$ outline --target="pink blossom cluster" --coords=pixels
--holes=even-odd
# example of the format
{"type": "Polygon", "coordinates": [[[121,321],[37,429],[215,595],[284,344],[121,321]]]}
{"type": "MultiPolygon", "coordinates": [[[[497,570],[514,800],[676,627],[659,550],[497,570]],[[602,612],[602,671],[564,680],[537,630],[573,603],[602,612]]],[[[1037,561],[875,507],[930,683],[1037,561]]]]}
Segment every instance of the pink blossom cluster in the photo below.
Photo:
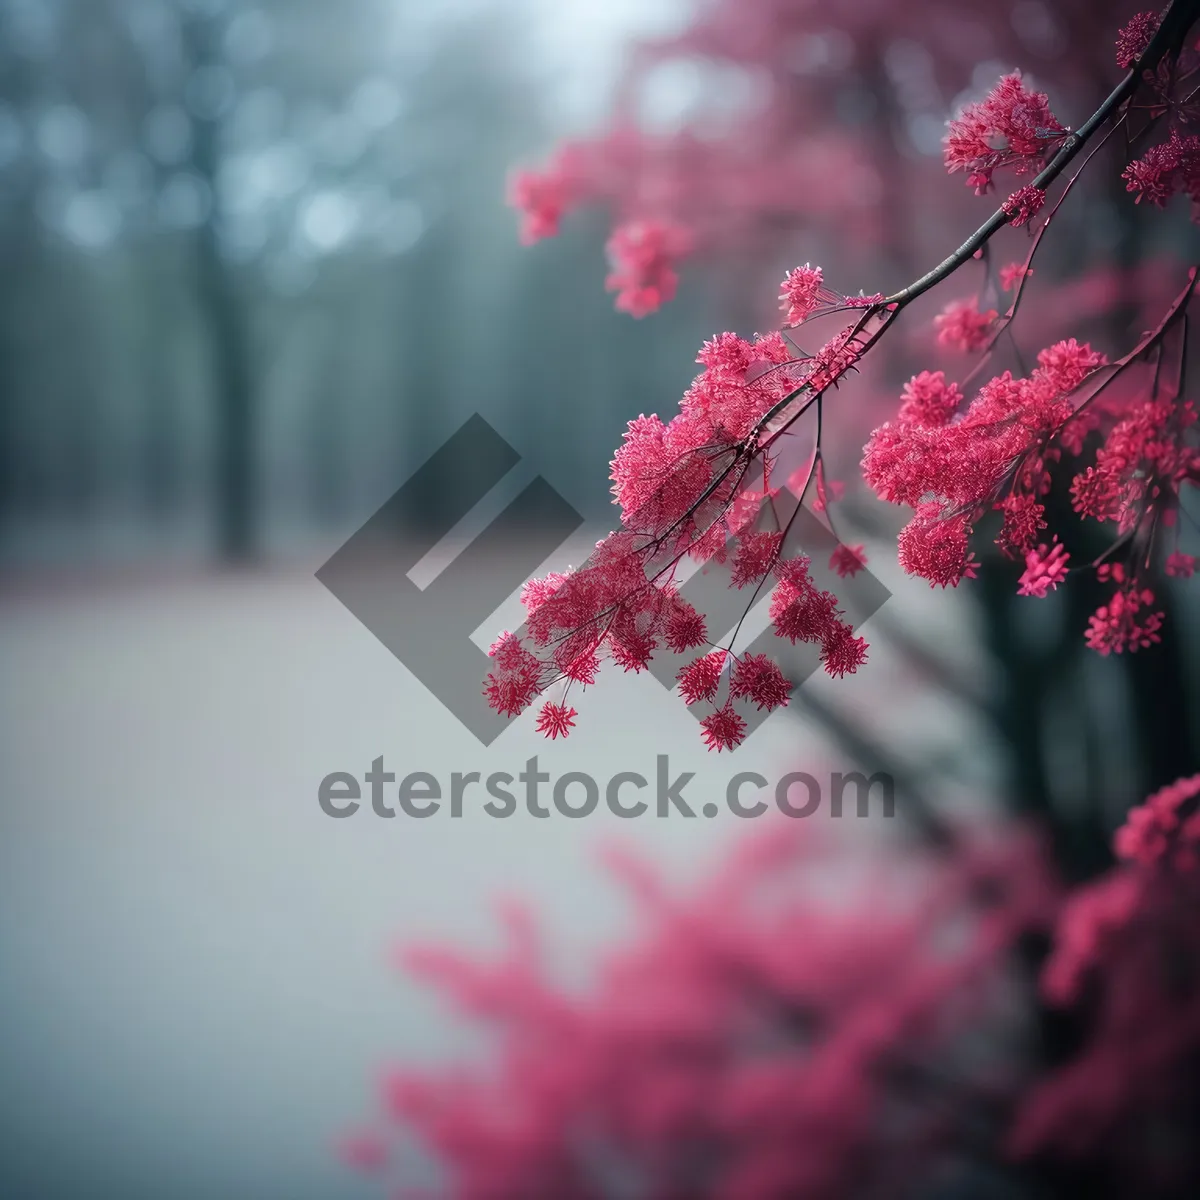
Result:
{"type": "Polygon", "coordinates": [[[783,281],[779,298],[785,310],[784,324],[789,326],[800,323],[823,307],[838,303],[839,298],[825,287],[822,269],[807,263],[788,272],[783,281]]]}
{"type": "MultiPolygon", "coordinates": [[[[1005,554],[1025,559],[1025,570],[1018,583],[1021,596],[1044,597],[1067,578],[1070,554],[1056,534],[1047,542],[1038,537],[1046,527],[1044,499],[1063,454],[1080,457],[1095,434],[1102,435],[1090,464],[1075,471],[1071,484],[1072,503],[1079,516],[1117,523],[1119,535],[1142,548],[1143,560],[1131,552],[1129,570],[1120,561],[1099,563],[1099,578],[1114,582],[1114,594],[1089,617],[1086,643],[1102,655],[1144,649],[1161,641],[1162,613],[1154,607],[1155,593],[1144,581],[1146,545],[1174,524],[1182,486],[1200,484],[1200,451],[1190,439],[1197,418],[1193,404],[1161,385],[1157,371],[1151,389],[1102,399],[1077,398],[1082,384],[1107,364],[1104,356],[1071,338],[1043,349],[1029,378],[1015,379],[1008,371],[987,381],[965,409],[956,385],[946,385],[943,373],[922,372],[907,384],[898,416],[875,430],[866,446],[862,463],[865,480],[882,499],[912,508],[914,516],[898,537],[899,560],[904,569],[945,588],[977,575],[979,565],[969,545],[975,524],[991,509],[1004,515],[996,542],[1005,554]]],[[[1168,573],[1186,577],[1193,557],[1174,550],[1166,561],[1168,573]]]]}
{"type": "Polygon", "coordinates": [[[1123,534],[1135,526],[1146,504],[1162,506],[1174,500],[1181,485],[1200,483],[1200,451],[1186,439],[1187,432],[1196,424],[1197,414],[1193,402],[1168,395],[1142,397],[1126,407],[1095,454],[1095,463],[1076,475],[1072,482],[1072,502],[1077,513],[1101,521],[1114,520],[1123,534]]]}
{"type": "Polygon", "coordinates": [[[968,545],[975,521],[991,508],[1000,508],[1006,515],[999,541],[1009,551],[1028,552],[1042,523],[1041,499],[1049,485],[1049,466],[1058,455],[1052,439],[1075,411],[1070,396],[1083,380],[1104,361],[1102,356],[1071,338],[1041,351],[1037,367],[1028,378],[1016,379],[1007,371],[984,384],[966,409],[958,412],[958,403],[942,408],[914,406],[909,397],[917,387],[929,388],[928,372],[910,382],[900,416],[876,429],[865,448],[862,465],[865,480],[882,499],[913,508],[915,515],[899,536],[900,561],[906,570],[944,587],[973,576],[978,567],[968,545]]]}
{"type": "MultiPolygon", "coordinates": [[[[866,643],[845,620],[834,595],[812,584],[807,556],[783,558],[785,530],[755,528],[759,507],[779,491],[770,484],[774,458],[767,421],[823,393],[852,368],[860,352],[855,326],[846,327],[810,356],[799,355],[778,331],[748,339],[725,332],[704,343],[697,360],[703,368],[683,397],[679,412],[668,422],[644,414],[630,421],[611,465],[612,489],[623,527],[602,540],[582,568],[530,581],[521,594],[527,613],[525,636],[503,632],[490,649],[492,664],[483,688],[490,705],[505,716],[517,715],[554,684],[590,686],[605,655],[627,671],[642,671],[661,646],[677,653],[707,647],[714,650],[681,668],[679,678],[687,703],[712,702],[715,710],[701,722],[702,736],[711,749],[731,749],[742,741],[747,726],[732,706],[741,697],[767,709],[785,704],[788,685],[777,665],[754,661],[753,668],[732,651],[712,649],[704,618],[680,596],[674,578],[682,556],[724,562],[732,544],[731,587],[771,590],[771,617],[778,637],[818,644],[825,671],[839,677],[857,670],[866,660],[866,643]],[[728,679],[725,699],[718,703],[718,683],[728,679]]],[[[568,735],[577,714],[564,697],[543,703],[537,727],[550,738],[568,735]]],[[[806,315],[842,300],[824,288],[819,268],[805,267],[806,315]]],[[[845,578],[866,566],[863,546],[838,546],[830,566],[845,578]]],[[[816,481],[815,507],[826,512],[828,489],[819,457],[814,458],[799,490],[816,481]]],[[[793,271],[784,282],[786,302],[797,308],[801,276],[793,271]]]]}
{"type": "MultiPolygon", "coordinates": [[[[1168,528],[1175,523],[1181,487],[1200,484],[1200,450],[1186,439],[1197,420],[1193,403],[1170,395],[1140,397],[1125,407],[1096,452],[1095,463],[1074,476],[1071,492],[1074,509],[1083,516],[1117,523],[1120,534],[1135,538],[1153,538],[1159,527],[1168,528]]],[[[1155,591],[1139,581],[1141,573],[1136,562],[1127,569],[1120,561],[1100,565],[1099,576],[1117,584],[1112,597],[1090,618],[1087,639],[1089,646],[1103,654],[1147,648],[1160,641],[1163,614],[1154,608],[1155,591]]],[[[1175,551],[1165,561],[1168,574],[1186,575],[1191,556],[1175,551]]]]}
{"type": "Polygon", "coordinates": [[[967,183],[981,196],[990,189],[996,169],[1011,167],[1019,175],[1036,173],[1069,133],[1051,112],[1047,95],[1026,88],[1018,71],[1002,77],[983,100],[968,105],[951,121],[944,142],[944,162],[949,172],[968,171],[967,183]]]}
{"type": "Polygon", "coordinates": [[[1129,812],[1115,839],[1116,852],[1123,859],[1148,865],[1171,860],[1180,871],[1191,871],[1200,868],[1200,775],[1179,780],[1159,790],[1129,812]]]}
{"type": "MultiPolygon", "coordinates": [[[[825,392],[845,379],[909,300],[984,250],[1000,227],[1034,224],[1028,257],[1000,269],[1000,285],[1015,294],[1003,315],[979,297],[952,301],[933,319],[939,345],[990,360],[1012,330],[1034,255],[1077,174],[1042,220],[1049,183],[1099,126],[1103,108],[1075,140],[1051,110],[1048,98],[1013,71],[950,122],[943,155],[948,172],[963,170],[979,193],[991,188],[996,170],[1040,177],[1017,188],[962,250],[894,297],[838,294],[811,262],[787,271],[778,296],[788,334],[717,335],[700,350],[702,367],[670,421],[643,414],[631,421],[612,463],[613,491],[623,523],[578,571],[532,583],[526,593],[527,631],[498,640],[485,689],[494,708],[512,716],[559,682],[564,694],[544,702],[537,725],[550,738],[567,735],[577,715],[565,693],[592,684],[602,656],[641,671],[659,649],[702,652],[679,671],[680,690],[689,704],[712,704],[701,734],[715,750],[736,747],[745,732],[734,698],[778,708],[788,696],[779,679],[763,672],[754,692],[734,646],[713,646],[704,619],[679,597],[675,577],[682,556],[720,563],[730,556],[733,587],[769,591],[776,635],[819,645],[825,671],[839,677],[863,665],[867,648],[839,612],[836,596],[811,584],[807,559],[784,547],[786,529],[765,527],[756,515],[780,493],[771,480],[778,440],[816,403],[817,433],[809,470],[793,491],[817,490],[812,509],[828,517],[819,406],[825,392]],[[815,319],[841,311],[858,317],[809,355],[794,348],[815,319]]],[[[995,512],[1002,516],[995,542],[1004,555],[1024,562],[1018,592],[1044,599],[1076,569],[1098,566],[1115,589],[1087,621],[1086,643],[1102,655],[1143,650],[1161,641],[1163,618],[1150,575],[1186,485],[1200,482],[1192,403],[1184,400],[1182,334],[1195,274],[1159,329],[1114,364],[1072,336],[1042,350],[1032,371],[996,373],[967,397],[967,384],[947,382],[944,372],[921,371],[905,386],[899,413],[872,432],[862,459],[863,478],[879,497],[912,510],[896,546],[904,570],[945,588],[977,576],[981,563],[971,545],[976,526],[995,512]],[[1067,529],[1048,529],[1046,498],[1069,457],[1071,501],[1079,517],[1115,523],[1121,561],[1074,564],[1067,529]],[[1146,368],[1153,380],[1133,395],[1122,389],[1130,372],[1146,368]],[[1081,385],[1111,367],[1091,396],[1081,385]]],[[[618,307],[641,317],[675,294],[677,260],[697,245],[692,201],[724,188],[764,182],[739,170],[705,175],[711,143],[684,135],[655,141],[627,120],[603,140],[569,145],[540,173],[514,176],[512,196],[531,231],[554,232],[564,207],[590,198],[611,201],[618,219],[608,246],[618,307]],[[704,186],[680,185],[685,160],[704,186]]],[[[1108,134],[1130,124],[1139,110],[1182,127],[1191,118],[1197,66],[1181,29],[1174,48],[1123,84],[1125,102],[1108,110],[1108,134]]],[[[745,63],[774,54],[773,31],[789,20],[774,0],[754,0],[749,12],[718,2],[672,50],[701,49],[745,63]]],[[[1196,182],[1196,136],[1174,130],[1124,172],[1130,189],[1158,204],[1196,182]]],[[[1117,42],[1120,61],[1144,57],[1160,21],[1145,13],[1126,24],[1117,42]]],[[[844,578],[863,568],[862,549],[839,545],[829,563],[844,578]]],[[[1163,555],[1169,575],[1187,576],[1192,558],[1178,550],[1163,555]]]]}
{"type": "Polygon", "coordinates": [[[1006,291],[1010,291],[1025,279],[1033,274],[1033,269],[1028,267],[1021,263],[1013,262],[1002,267],[998,274],[1001,288],[1006,291]]]}
{"type": "Polygon", "coordinates": [[[1026,554],[1026,568],[1019,582],[1018,594],[1042,598],[1066,579],[1068,571],[1067,563],[1069,556],[1062,545],[1055,540],[1051,545],[1041,544],[1026,554]]]}
{"type": "Polygon", "coordinates": [[[1200,899],[1200,827],[1194,819],[1200,776],[1191,776],[1162,789],[1132,810],[1114,842],[1124,862],[1072,893],[1059,916],[1053,950],[1042,969],[1043,996],[1051,1005],[1090,1013],[1085,1040],[1077,1055],[1042,1078],[1023,1102],[1010,1137],[1010,1149],[1024,1157],[1040,1155],[1069,1160],[1088,1155],[1122,1172],[1129,1194],[1191,1195],[1197,1168],[1194,1145],[1156,1146],[1153,1129],[1164,1128],[1164,1118],[1196,1103],[1194,1064],[1200,1051],[1200,928],[1194,919],[1200,899]]]}
{"type": "Polygon", "coordinates": [[[1046,194],[1042,189],[1030,184],[1019,188],[1008,197],[1002,206],[1012,225],[1018,227],[1028,224],[1044,205],[1046,194]]]}
{"type": "Polygon", "coordinates": [[[1178,130],[1173,130],[1167,140],[1152,147],[1140,158],[1130,163],[1123,173],[1127,191],[1134,194],[1136,204],[1144,200],[1158,207],[1163,207],[1176,195],[1182,192],[1188,196],[1193,205],[1193,220],[1200,209],[1200,135],[1181,136],[1178,130]]]}
{"type": "MultiPolygon", "coordinates": [[[[518,715],[550,684],[562,678],[586,687],[595,681],[602,649],[626,670],[642,671],[656,648],[663,643],[680,652],[702,645],[708,640],[703,618],[670,584],[652,585],[647,579],[639,540],[626,532],[605,538],[582,569],[529,582],[521,595],[528,613],[526,640],[506,630],[488,650],[493,664],[483,688],[492,708],[506,716],[518,715]]],[[[571,726],[560,706],[548,701],[540,719],[547,736],[565,735],[571,726]]]]}
{"type": "Polygon", "coordinates": [[[833,593],[817,589],[808,572],[809,561],[805,555],[777,564],[778,583],[772,593],[770,613],[777,635],[788,639],[793,644],[798,641],[821,644],[821,661],[828,674],[838,677],[855,672],[866,660],[867,645],[864,638],[854,636],[852,627],[843,620],[833,593]]]}
{"type": "Polygon", "coordinates": [[[852,855],[795,826],[743,842],[719,871],[692,893],[669,890],[648,866],[624,854],[612,859],[639,901],[641,925],[633,941],[603,958],[590,988],[571,991],[551,979],[537,933],[524,912],[507,910],[512,949],[496,962],[479,962],[440,947],[409,951],[405,965],[443,990],[457,1009],[494,1029],[494,1051],[484,1063],[390,1070],[380,1086],[380,1122],[349,1140],[350,1161],[368,1171],[406,1170],[400,1135],[412,1131],[446,1173],[439,1195],[457,1200],[511,1200],[528,1197],[583,1200],[625,1194],[705,1200],[783,1200],[903,1195],[918,1178],[929,1184],[943,1176],[1020,1079],[999,1048],[1011,1024],[1012,949],[1023,935],[1048,928],[1057,900],[1034,839],[964,830],[951,853],[852,855]],[[980,1031],[998,1035],[997,1053],[980,1055],[980,1031]]]}
{"type": "Polygon", "coordinates": [[[934,324],[939,344],[965,352],[979,351],[988,341],[998,314],[993,308],[982,312],[974,300],[958,300],[950,303],[935,319],[934,324]]]}
{"type": "MultiPolygon", "coordinates": [[[[961,0],[921,0],[920,8],[855,2],[824,10],[789,0],[711,0],[695,6],[679,33],[638,42],[627,57],[609,122],[592,135],[565,143],[540,169],[521,171],[508,189],[527,239],[554,235],[564,212],[585,205],[606,210],[615,229],[633,220],[652,219],[687,231],[692,252],[742,267],[776,262],[781,240],[800,234],[817,245],[836,245],[855,268],[878,261],[878,253],[923,253],[941,222],[928,220],[929,167],[909,133],[914,117],[928,118],[938,97],[953,95],[967,83],[974,62],[1023,62],[1040,75],[1053,73],[1058,94],[1094,108],[1113,63],[1113,31],[1129,18],[1128,5],[1111,0],[1058,0],[1042,36],[1032,37],[1022,0],[1005,0],[972,9],[966,38],[961,0]],[[712,69],[752,87],[756,102],[744,106],[722,102],[739,89],[707,88],[668,130],[649,119],[661,73],[679,65],[712,69]],[[891,113],[882,141],[880,122],[857,119],[854,104],[869,79],[871,100],[891,113]],[[908,63],[898,49],[915,40],[929,53],[908,63]],[[923,196],[918,205],[895,204],[896,196],[923,196]],[[1060,35],[1068,29],[1071,52],[1064,54],[1060,35]]],[[[1058,123],[1021,84],[999,85],[983,127],[967,137],[987,174],[1009,161],[1014,168],[1035,165],[1056,143],[1058,123]]],[[[964,197],[947,192],[936,198],[938,218],[970,212],[964,197]]],[[[1137,18],[1122,34],[1122,47],[1142,49],[1137,18]]]]}
{"type": "Polygon", "coordinates": [[[431,1151],[442,1174],[437,1196],[462,1200],[550,1197],[581,1200],[628,1194],[694,1200],[836,1200],[854,1194],[893,1200],[952,1184],[965,1156],[991,1156],[997,1164],[1087,1158],[1112,1172],[1117,1195],[1185,1196],[1200,1170],[1200,1146],[1171,1139],[1200,1097],[1193,1066],[1200,1051],[1199,775],[1180,779],[1133,809],[1115,841],[1123,862],[1066,893],[1053,879],[1041,840],[1024,831],[959,826],[940,849],[886,845],[854,852],[812,829],[789,824],[739,843],[720,869],[691,891],[669,888],[647,864],[624,852],[609,858],[637,901],[640,923],[633,937],[604,956],[586,986],[566,987],[553,977],[540,933],[524,907],[504,905],[509,948],[491,962],[432,945],[403,951],[402,965],[441,990],[457,1011],[490,1029],[490,1050],[473,1061],[383,1071],[374,1118],[338,1143],[343,1162],[382,1181],[397,1180],[396,1200],[432,1195],[408,1186],[423,1153],[431,1151]],[[1038,1063],[1018,965],[1038,938],[1050,940],[1040,971],[1040,1000],[1080,1021],[1081,1038],[1065,1058],[1038,1063]]]}
{"type": "MultiPolygon", "coordinates": [[[[1118,586],[1107,603],[1100,605],[1090,617],[1085,636],[1088,647],[1103,655],[1149,648],[1161,641],[1161,632],[1164,616],[1162,612],[1152,609],[1156,596],[1151,588],[1138,587],[1135,580],[1125,581],[1118,576],[1118,586]]],[[[1121,563],[1115,563],[1113,569],[1121,569],[1121,563]]]]}
{"type": "Polygon", "coordinates": [[[1116,43],[1116,60],[1119,67],[1127,70],[1144,53],[1159,23],[1159,16],[1151,11],[1138,12],[1119,32],[1116,43]]]}
{"type": "Polygon", "coordinates": [[[606,288],[617,291],[616,308],[637,318],[650,314],[674,297],[678,280],[675,265],[689,250],[690,238],[685,229],[651,220],[638,220],[621,225],[612,234],[607,245],[612,269],[606,280],[606,288]]]}
{"type": "Polygon", "coordinates": [[[1169,554],[1164,563],[1164,572],[1169,576],[1185,579],[1190,579],[1195,573],[1199,561],[1196,556],[1191,555],[1178,551],[1174,551],[1169,554]]]}
{"type": "Polygon", "coordinates": [[[582,180],[579,175],[579,156],[568,150],[558,154],[550,165],[542,172],[527,170],[514,171],[509,177],[507,200],[521,215],[520,237],[523,243],[529,244],[558,234],[562,216],[578,197],[582,180]]]}
{"type": "MultiPolygon", "coordinates": [[[[1191,200],[1191,221],[1200,222],[1200,138],[1193,131],[1200,113],[1196,83],[1200,65],[1196,41],[1184,43],[1176,59],[1160,63],[1154,74],[1147,72],[1145,82],[1149,96],[1147,105],[1158,119],[1154,125],[1170,124],[1168,136],[1128,163],[1122,177],[1136,204],[1144,200],[1160,209],[1181,192],[1191,200]]],[[[1140,13],[1122,30],[1118,43],[1118,61],[1141,54],[1159,25],[1159,18],[1150,13],[1140,13]]]]}

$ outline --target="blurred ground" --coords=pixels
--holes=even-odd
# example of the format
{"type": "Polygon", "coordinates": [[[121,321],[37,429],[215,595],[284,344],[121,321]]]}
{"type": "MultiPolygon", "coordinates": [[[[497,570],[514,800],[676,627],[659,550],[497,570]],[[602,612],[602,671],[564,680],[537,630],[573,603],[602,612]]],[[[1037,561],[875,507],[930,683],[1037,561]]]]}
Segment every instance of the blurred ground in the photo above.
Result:
{"type": "MultiPolygon", "coordinates": [[[[524,722],[484,751],[303,568],[296,571],[10,584],[0,600],[2,828],[0,832],[0,955],[4,963],[6,1021],[0,1039],[6,1153],[0,1166],[0,1194],[16,1197],[328,1197],[358,1194],[360,1185],[332,1159],[329,1140],[365,1109],[372,1074],[389,1055],[411,1060],[453,1051],[456,1031],[428,996],[391,972],[385,956],[396,938],[438,936],[480,945],[493,935],[487,907],[496,893],[517,892],[534,900],[576,962],[622,919],[625,905],[594,864],[597,844],[620,832],[660,862],[683,865],[746,825],[731,817],[618,822],[601,811],[586,820],[491,819],[470,807],[462,819],[380,820],[364,807],[353,819],[333,821],[316,806],[317,783],[332,770],[363,774],[377,755],[394,771],[518,770],[531,753],[552,773],[583,769],[603,780],[619,769],[653,774],[655,754],[669,753],[673,770],[701,770],[707,763],[692,718],[651,679],[615,678],[585,699],[583,737],[548,745],[524,722]]],[[[797,725],[775,719],[738,753],[737,769],[777,773],[796,759],[797,725]]],[[[734,767],[721,763],[720,787],[734,767]]],[[[706,793],[688,790],[697,809],[706,793]]]]}

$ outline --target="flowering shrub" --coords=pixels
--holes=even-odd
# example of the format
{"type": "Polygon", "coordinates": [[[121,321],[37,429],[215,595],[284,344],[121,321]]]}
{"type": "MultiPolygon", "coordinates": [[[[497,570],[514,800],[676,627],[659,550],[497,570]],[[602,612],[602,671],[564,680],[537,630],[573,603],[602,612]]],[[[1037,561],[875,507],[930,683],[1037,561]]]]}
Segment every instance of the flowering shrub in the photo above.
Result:
{"type": "Polygon", "coordinates": [[[1009,1137],[1014,1153],[1099,1158],[1133,1175],[1142,1174],[1146,1191],[1187,1195],[1200,1183],[1193,1127],[1176,1128],[1170,1116],[1192,1112],[1200,1101],[1200,929],[1195,920],[1200,891],[1200,775],[1164,787],[1130,812],[1114,840],[1120,863],[1100,879],[1074,892],[1060,915],[1055,946],[1043,969],[1042,991],[1053,1006],[1090,1006],[1090,1023],[1081,1053],[1037,1084],[1028,1095],[1009,1137]]]}
{"type": "MultiPolygon", "coordinates": [[[[921,371],[906,385],[897,417],[874,429],[863,452],[862,476],[879,497],[913,512],[898,538],[899,564],[937,587],[955,586],[978,575],[975,527],[999,512],[998,548],[1026,563],[1019,594],[1042,599],[1075,570],[1102,569],[1115,588],[1088,620],[1087,645],[1103,655],[1146,649],[1159,641],[1163,618],[1149,576],[1159,561],[1172,559],[1182,490],[1200,483],[1195,407],[1185,395],[1185,345],[1196,267],[1155,328],[1115,360],[1072,336],[1039,349],[1032,371],[1003,371],[975,384],[1005,334],[1011,339],[1037,251],[1087,165],[1115,133],[1131,139],[1191,118],[1197,62],[1185,38],[1196,14],[1191,0],[1175,0],[1158,20],[1143,14],[1120,30],[1115,57],[1129,69],[1102,105],[1073,133],[1015,71],[951,120],[944,144],[944,165],[983,195],[1001,174],[1034,178],[1016,189],[968,241],[933,270],[891,295],[840,294],[811,263],[788,271],[781,284],[784,329],[746,339],[727,331],[706,342],[697,359],[702,367],[670,421],[643,414],[630,422],[610,471],[621,523],[580,569],[532,582],[525,591],[525,633],[500,635],[484,690],[497,711],[514,716],[553,686],[563,695],[543,700],[538,726],[552,738],[567,733],[576,714],[565,695],[592,683],[605,656],[627,671],[641,671],[660,647],[697,654],[678,674],[684,701],[713,706],[700,728],[710,748],[736,747],[747,728],[731,705],[742,694],[769,708],[788,702],[777,667],[747,666],[731,640],[721,644],[678,591],[681,562],[733,559],[732,586],[750,589],[748,605],[767,592],[776,635],[819,645],[822,665],[834,677],[854,673],[867,661],[868,647],[847,622],[834,594],[815,586],[789,520],[775,512],[782,478],[831,522],[821,438],[826,404],[911,303],[969,264],[1007,226],[1028,226],[1032,240],[1024,261],[1005,268],[1003,287],[1013,293],[1003,313],[972,298],[951,301],[934,320],[938,343],[979,359],[961,379],[947,383],[944,372],[921,371]],[[1045,499],[1064,474],[1079,518],[1115,524],[1115,540],[1099,558],[1072,563],[1068,530],[1048,527],[1045,499]],[[782,460],[802,430],[812,437],[806,465],[789,472],[782,460]],[[831,319],[835,332],[809,340],[809,330],[831,319]],[[1065,177],[1052,204],[1046,196],[1065,177]]],[[[609,243],[618,307],[637,316],[651,311],[676,290],[674,262],[696,239],[685,222],[639,216],[621,223],[609,243]]],[[[517,175],[512,194],[530,229],[555,229],[566,197],[589,194],[588,152],[574,145],[547,176],[517,175]]],[[[1129,190],[1162,205],[1176,190],[1200,197],[1195,137],[1171,135],[1126,169],[1129,190]]],[[[861,547],[842,546],[834,555],[840,574],[866,564],[861,547]]]]}
{"type": "MultiPolygon", "coordinates": [[[[1001,1052],[1013,1035],[1011,950],[1021,936],[1050,925],[1055,896],[1033,841],[965,831],[952,855],[910,857],[882,850],[863,861],[794,826],[749,840],[694,894],[673,895],[646,865],[624,854],[612,860],[639,903],[641,928],[636,940],[604,958],[591,989],[575,995],[548,976],[529,916],[508,910],[511,951],[494,964],[477,963],[440,948],[408,951],[407,966],[445,991],[457,1009],[495,1029],[497,1052],[484,1067],[392,1071],[383,1080],[379,1105],[387,1121],[416,1132],[447,1169],[445,1193],[465,1200],[633,1195],[746,1198],[895,1194],[937,1174],[940,1153],[970,1139],[973,1124],[994,1125],[1023,1070],[1001,1052]],[[992,1055],[981,1057],[975,1044],[981,1027],[1000,1039],[992,1055]]],[[[363,1170],[384,1170],[390,1138],[386,1126],[348,1138],[343,1154],[363,1170]]]]}
{"type": "Polygon", "coordinates": [[[797,826],[748,841],[695,894],[674,894],[643,864],[623,854],[612,860],[639,902],[641,927],[636,939],[605,957],[589,990],[572,993],[550,977],[529,915],[508,908],[511,949],[495,963],[479,963],[438,947],[406,952],[406,966],[444,991],[459,1011],[493,1028],[495,1052],[484,1065],[388,1071],[380,1090],[381,1123],[345,1139],[342,1157],[367,1173],[405,1166],[397,1134],[407,1130],[435,1152],[446,1176],[442,1194],[462,1200],[634,1196],[734,1200],[914,1196],[951,1186],[964,1195],[998,1172],[1017,1173],[1039,1157],[1099,1156],[1120,1174],[1122,1195],[1191,1195],[1200,1178],[1200,1148],[1189,1134],[1188,1114],[1200,1098],[1200,931],[1194,918],[1200,895],[1200,775],[1165,788],[1132,811],[1115,841],[1123,862],[1064,901],[1038,841],[1028,834],[962,827],[939,850],[914,853],[894,847],[853,854],[797,826]],[[1023,944],[1048,934],[1053,945],[1041,971],[1041,998],[1051,1008],[1093,1008],[1083,1043],[1069,1061],[1052,1067],[1038,1061],[1022,1005],[1034,1000],[1021,967],[1023,944]],[[1162,1155],[1154,1131],[1181,1139],[1162,1155]]]}

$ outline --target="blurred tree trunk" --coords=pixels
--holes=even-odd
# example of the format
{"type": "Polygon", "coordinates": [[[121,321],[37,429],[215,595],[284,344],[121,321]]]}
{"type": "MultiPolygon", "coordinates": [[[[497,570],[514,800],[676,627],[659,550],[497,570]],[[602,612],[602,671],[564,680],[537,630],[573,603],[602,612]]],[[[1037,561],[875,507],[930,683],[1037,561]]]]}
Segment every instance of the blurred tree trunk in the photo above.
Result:
{"type": "Polygon", "coordinates": [[[142,355],[145,395],[142,451],[144,495],[154,517],[171,515],[178,511],[183,495],[181,476],[184,468],[181,441],[184,435],[178,414],[179,392],[173,369],[180,356],[175,333],[182,322],[178,311],[179,299],[172,277],[179,264],[173,253],[164,262],[161,248],[145,262],[143,278],[147,297],[142,303],[145,334],[142,355]]]}
{"type": "MultiPolygon", "coordinates": [[[[0,225],[0,277],[5,287],[0,299],[0,520],[19,511],[53,506],[57,498],[54,475],[43,458],[30,448],[37,444],[36,422],[28,398],[38,394],[39,378],[37,310],[48,273],[46,251],[36,213],[37,192],[41,179],[36,167],[27,163],[21,171],[6,174],[6,214],[0,225]]],[[[39,76],[34,63],[0,42],[0,102],[21,113],[31,108],[38,93],[39,76]]],[[[49,390],[42,385],[43,404],[49,390]]]]}
{"type": "MultiPolygon", "coordinates": [[[[196,242],[197,298],[211,353],[216,421],[216,518],[218,550],[226,561],[244,562],[257,551],[258,458],[255,446],[257,427],[246,320],[234,281],[220,246],[222,212],[217,180],[221,153],[221,116],[203,112],[195,115],[192,167],[208,187],[211,198],[209,214],[198,228],[196,242]]],[[[181,31],[190,72],[213,71],[221,65],[218,21],[195,14],[184,19],[181,31]]]]}
{"type": "MultiPolygon", "coordinates": [[[[449,213],[437,212],[422,237],[405,260],[399,287],[396,376],[399,390],[397,402],[402,415],[398,428],[397,461],[414,471],[420,464],[422,457],[436,450],[438,437],[446,437],[454,432],[445,415],[452,406],[453,396],[449,383],[446,356],[454,342],[450,337],[469,336],[469,326],[458,330],[451,282],[456,262],[455,243],[449,213]]],[[[433,502],[441,507],[441,496],[433,502]]]]}

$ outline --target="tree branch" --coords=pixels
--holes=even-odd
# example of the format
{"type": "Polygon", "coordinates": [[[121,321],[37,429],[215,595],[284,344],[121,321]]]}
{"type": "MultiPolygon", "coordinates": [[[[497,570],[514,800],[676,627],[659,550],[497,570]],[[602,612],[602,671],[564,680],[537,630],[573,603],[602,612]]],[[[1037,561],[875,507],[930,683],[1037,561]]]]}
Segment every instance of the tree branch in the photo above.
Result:
{"type": "MultiPolygon", "coordinates": [[[[1079,130],[1069,135],[1052,159],[1031,183],[1043,191],[1060,175],[1100,127],[1134,92],[1144,73],[1153,71],[1164,57],[1176,51],[1190,27],[1200,15],[1200,0],[1173,0],[1145,51],[1124,78],[1079,130]]],[[[955,251],[929,272],[880,303],[880,309],[896,305],[896,311],[938,284],[970,259],[997,231],[1008,223],[1009,215],[1002,206],[955,251]]]]}

